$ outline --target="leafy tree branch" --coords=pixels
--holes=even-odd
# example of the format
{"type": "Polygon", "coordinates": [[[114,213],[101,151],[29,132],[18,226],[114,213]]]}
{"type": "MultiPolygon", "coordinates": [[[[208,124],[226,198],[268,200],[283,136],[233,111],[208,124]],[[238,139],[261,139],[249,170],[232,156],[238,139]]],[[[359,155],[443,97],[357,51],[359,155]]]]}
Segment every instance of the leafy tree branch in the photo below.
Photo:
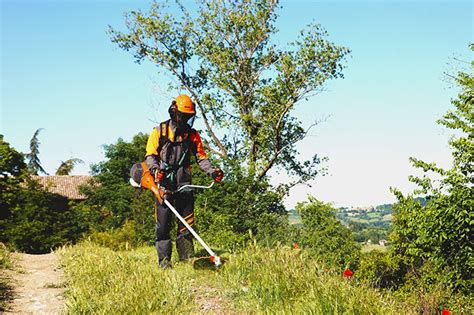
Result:
{"type": "Polygon", "coordinates": [[[210,140],[205,146],[233,166],[232,159],[245,166],[244,171],[256,181],[264,180],[272,168],[281,167],[302,180],[312,179],[318,172],[314,169],[320,160],[316,157],[311,160],[301,162],[297,160],[296,143],[308,135],[301,122],[292,115],[299,102],[322,92],[327,81],[342,78],[343,62],[349,52],[348,48],[338,46],[329,41],[327,32],[318,24],[311,24],[299,33],[296,40],[281,48],[271,41],[278,31],[275,25],[278,15],[279,2],[275,0],[256,0],[222,1],[214,0],[209,1],[197,1],[197,12],[190,12],[180,0],[176,2],[178,9],[172,14],[168,4],[154,2],[148,12],[132,11],[126,15],[126,32],[109,29],[113,41],[126,51],[131,52],[138,63],[147,60],[176,79],[180,83],[175,88],[185,90],[195,101],[210,140]]]}

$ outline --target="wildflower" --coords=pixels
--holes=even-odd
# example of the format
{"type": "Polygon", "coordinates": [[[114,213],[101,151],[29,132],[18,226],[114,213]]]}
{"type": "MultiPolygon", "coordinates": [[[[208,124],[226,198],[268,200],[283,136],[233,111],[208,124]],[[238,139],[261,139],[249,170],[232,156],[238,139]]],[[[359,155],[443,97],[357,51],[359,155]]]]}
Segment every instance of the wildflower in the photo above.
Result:
{"type": "Polygon", "coordinates": [[[347,279],[348,279],[352,278],[353,274],[353,272],[348,268],[346,268],[343,273],[343,277],[347,279]]]}
{"type": "Polygon", "coordinates": [[[293,243],[293,249],[297,250],[298,248],[299,250],[299,246],[298,243],[294,242],[296,243],[293,243]]]}
{"type": "Polygon", "coordinates": [[[441,315],[451,315],[451,311],[450,313],[449,309],[444,309],[441,311],[441,315]]]}

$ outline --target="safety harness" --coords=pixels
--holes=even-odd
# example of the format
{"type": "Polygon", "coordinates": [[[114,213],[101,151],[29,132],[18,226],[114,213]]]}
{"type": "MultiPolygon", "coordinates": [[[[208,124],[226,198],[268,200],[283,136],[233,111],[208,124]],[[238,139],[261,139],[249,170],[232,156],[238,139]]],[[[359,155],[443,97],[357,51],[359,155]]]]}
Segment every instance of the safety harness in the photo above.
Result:
{"type": "MultiPolygon", "coordinates": [[[[165,153],[166,161],[161,161],[165,167],[164,171],[167,173],[166,178],[173,182],[176,177],[177,172],[179,168],[183,166],[187,156],[190,150],[190,140],[191,138],[190,133],[186,136],[186,138],[179,142],[176,142],[176,133],[173,134],[173,141],[169,140],[168,132],[170,120],[160,123],[160,133],[159,144],[157,152],[161,155],[161,151],[168,142],[174,146],[183,144],[182,152],[177,164],[173,165],[168,163],[171,153],[171,147],[169,144],[165,153]]],[[[191,128],[190,132],[193,131],[191,128]]]]}

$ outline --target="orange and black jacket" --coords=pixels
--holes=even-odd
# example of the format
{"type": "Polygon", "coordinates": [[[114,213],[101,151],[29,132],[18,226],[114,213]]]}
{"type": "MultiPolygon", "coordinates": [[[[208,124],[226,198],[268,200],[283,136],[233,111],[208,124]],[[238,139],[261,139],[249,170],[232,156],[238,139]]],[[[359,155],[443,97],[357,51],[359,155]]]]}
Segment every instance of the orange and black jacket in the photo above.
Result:
{"type": "Polygon", "coordinates": [[[198,164],[203,171],[210,175],[215,170],[208,159],[199,134],[196,130],[191,128],[187,131],[181,134],[176,134],[176,128],[171,120],[168,120],[155,127],[149,137],[146,148],[146,156],[145,161],[150,169],[157,169],[166,172],[166,180],[161,184],[168,189],[176,189],[177,187],[191,183],[191,156],[194,155],[198,164]]]}

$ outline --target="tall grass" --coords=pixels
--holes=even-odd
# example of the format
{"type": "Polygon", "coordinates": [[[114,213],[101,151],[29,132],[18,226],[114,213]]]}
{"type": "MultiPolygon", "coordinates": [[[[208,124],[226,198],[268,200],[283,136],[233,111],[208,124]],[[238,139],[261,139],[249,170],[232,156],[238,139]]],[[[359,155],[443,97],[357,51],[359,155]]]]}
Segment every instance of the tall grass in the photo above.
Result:
{"type": "Polygon", "coordinates": [[[326,314],[390,314],[411,313],[394,300],[367,286],[354,284],[351,280],[344,279],[341,275],[325,269],[304,251],[281,247],[273,249],[261,248],[254,246],[244,252],[230,257],[229,262],[222,272],[222,276],[231,289],[232,297],[237,309],[258,312],[272,312],[326,314]]]}
{"type": "Polygon", "coordinates": [[[67,300],[66,305],[68,313],[81,314],[140,314],[190,312],[196,309],[189,282],[189,276],[178,268],[171,270],[162,270],[157,267],[156,254],[151,247],[138,249],[131,251],[117,252],[88,243],[59,250],[68,285],[66,291],[67,300]]]}
{"type": "Polygon", "coordinates": [[[11,279],[7,276],[5,270],[13,268],[13,263],[11,258],[10,253],[6,246],[2,243],[0,243],[0,312],[6,311],[8,304],[12,297],[12,292],[11,279]]]}
{"type": "Polygon", "coordinates": [[[227,261],[220,269],[193,269],[193,265],[189,262],[175,264],[172,269],[162,270],[158,268],[154,249],[150,247],[127,251],[117,252],[89,243],[85,243],[60,250],[62,261],[68,282],[67,291],[67,309],[68,313],[93,314],[119,314],[192,313],[207,311],[219,313],[282,313],[345,314],[409,314],[406,308],[372,288],[345,279],[339,274],[326,270],[303,251],[282,247],[270,249],[253,246],[241,252],[227,255],[227,261]],[[202,308],[202,304],[211,305],[208,309],[202,308]]]}

